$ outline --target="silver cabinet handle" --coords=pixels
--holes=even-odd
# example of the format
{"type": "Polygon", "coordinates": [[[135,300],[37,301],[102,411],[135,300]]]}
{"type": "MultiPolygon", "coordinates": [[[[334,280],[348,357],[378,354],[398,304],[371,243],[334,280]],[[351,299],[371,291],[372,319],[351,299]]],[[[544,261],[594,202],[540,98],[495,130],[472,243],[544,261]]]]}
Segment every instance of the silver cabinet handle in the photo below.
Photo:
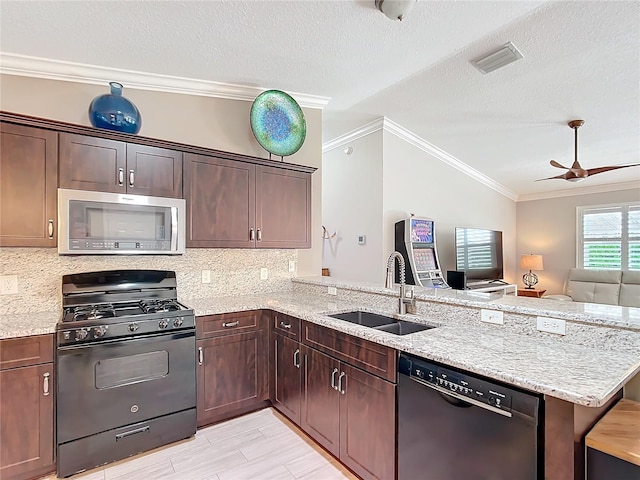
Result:
{"type": "Polygon", "coordinates": [[[118,168],[118,171],[117,182],[119,186],[123,186],[124,182],[124,169],[122,168],[118,168]]]}
{"type": "Polygon", "coordinates": [[[347,375],[343,372],[341,372],[339,377],[338,380],[338,385],[337,389],[340,393],[344,395],[345,394],[345,390],[343,389],[342,380],[347,375]]]}
{"type": "Polygon", "coordinates": [[[255,240],[255,232],[253,227],[251,227],[249,232],[250,240],[253,241],[255,240]]]}
{"type": "Polygon", "coordinates": [[[258,228],[257,231],[257,241],[262,241],[262,237],[261,228],[258,228]]]}
{"type": "Polygon", "coordinates": [[[202,347],[198,347],[198,363],[200,366],[203,365],[204,358],[203,349],[202,347]]]}
{"type": "Polygon", "coordinates": [[[336,390],[339,388],[335,385],[335,375],[338,371],[337,367],[336,369],[335,367],[334,369],[331,376],[331,387],[336,390]]]}
{"type": "Polygon", "coordinates": [[[293,363],[296,368],[300,368],[300,364],[299,359],[300,349],[296,349],[293,356],[293,363]]]}
{"type": "Polygon", "coordinates": [[[290,329],[291,328],[291,324],[289,322],[288,324],[283,321],[280,321],[279,326],[286,329],[290,329]]]}
{"type": "Polygon", "coordinates": [[[129,170],[129,186],[132,187],[134,186],[134,177],[135,173],[134,170],[129,170]]]}
{"type": "Polygon", "coordinates": [[[54,235],[54,223],[53,219],[49,219],[48,222],[48,235],[50,239],[52,239],[54,235]]]}
{"type": "Polygon", "coordinates": [[[43,376],[43,394],[44,396],[48,396],[50,392],[49,391],[49,379],[50,373],[44,373],[43,376]]]}
{"type": "Polygon", "coordinates": [[[234,327],[239,325],[239,321],[235,321],[233,322],[226,322],[221,325],[224,327],[234,327]]]}

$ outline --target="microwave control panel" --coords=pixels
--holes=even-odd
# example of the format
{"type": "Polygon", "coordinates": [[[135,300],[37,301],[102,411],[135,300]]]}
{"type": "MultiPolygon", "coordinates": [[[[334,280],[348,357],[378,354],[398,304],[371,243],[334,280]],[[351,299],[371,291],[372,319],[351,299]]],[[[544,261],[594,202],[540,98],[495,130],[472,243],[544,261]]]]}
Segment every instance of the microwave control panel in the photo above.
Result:
{"type": "Polygon", "coordinates": [[[148,241],[138,241],[102,240],[98,241],[86,239],[79,240],[77,239],[72,239],[69,246],[71,250],[125,250],[134,251],[138,250],[145,251],[169,251],[171,246],[169,241],[158,241],[154,240],[148,241]]]}

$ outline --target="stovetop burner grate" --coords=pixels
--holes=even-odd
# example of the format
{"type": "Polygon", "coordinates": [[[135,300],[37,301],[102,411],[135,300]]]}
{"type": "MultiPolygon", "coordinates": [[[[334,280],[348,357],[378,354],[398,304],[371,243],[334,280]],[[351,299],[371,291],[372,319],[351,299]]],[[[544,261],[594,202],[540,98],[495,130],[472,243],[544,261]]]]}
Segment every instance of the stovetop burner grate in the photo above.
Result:
{"type": "Polygon", "coordinates": [[[140,307],[144,313],[153,313],[174,311],[181,310],[180,306],[175,300],[169,299],[153,299],[151,300],[146,300],[140,301],[140,307]]]}
{"type": "Polygon", "coordinates": [[[73,308],[72,314],[72,321],[92,320],[116,317],[116,312],[114,306],[111,304],[102,304],[98,305],[81,306],[73,308]]]}

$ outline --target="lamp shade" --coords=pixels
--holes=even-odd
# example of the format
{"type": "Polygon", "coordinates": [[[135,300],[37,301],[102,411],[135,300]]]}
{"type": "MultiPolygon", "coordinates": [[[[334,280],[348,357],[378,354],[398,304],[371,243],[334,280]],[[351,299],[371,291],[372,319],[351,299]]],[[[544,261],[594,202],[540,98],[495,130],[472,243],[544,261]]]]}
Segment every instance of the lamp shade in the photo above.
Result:
{"type": "Polygon", "coordinates": [[[520,264],[520,268],[526,270],[532,270],[543,271],[543,262],[542,255],[526,254],[521,256],[520,264]]]}

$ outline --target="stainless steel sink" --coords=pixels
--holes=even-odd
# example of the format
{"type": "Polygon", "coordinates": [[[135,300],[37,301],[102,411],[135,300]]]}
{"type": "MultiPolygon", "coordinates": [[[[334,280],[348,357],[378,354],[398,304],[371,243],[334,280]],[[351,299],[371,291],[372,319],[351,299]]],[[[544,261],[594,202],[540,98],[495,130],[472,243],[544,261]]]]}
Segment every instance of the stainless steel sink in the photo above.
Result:
{"type": "Polygon", "coordinates": [[[346,321],[378,330],[398,335],[405,335],[433,328],[433,326],[406,321],[373,313],[360,311],[349,312],[329,315],[330,317],[346,321]]]}

